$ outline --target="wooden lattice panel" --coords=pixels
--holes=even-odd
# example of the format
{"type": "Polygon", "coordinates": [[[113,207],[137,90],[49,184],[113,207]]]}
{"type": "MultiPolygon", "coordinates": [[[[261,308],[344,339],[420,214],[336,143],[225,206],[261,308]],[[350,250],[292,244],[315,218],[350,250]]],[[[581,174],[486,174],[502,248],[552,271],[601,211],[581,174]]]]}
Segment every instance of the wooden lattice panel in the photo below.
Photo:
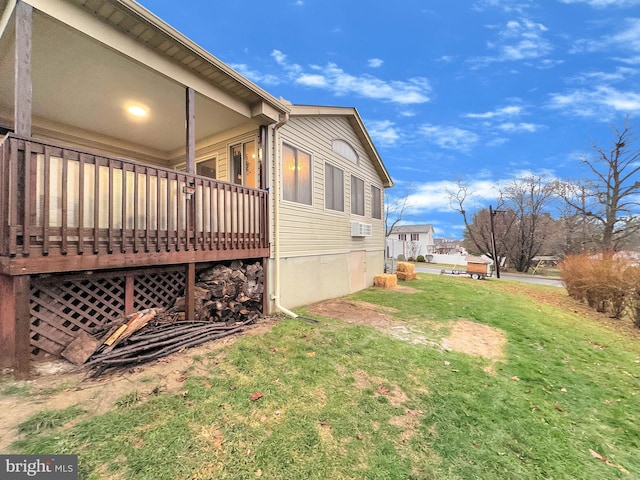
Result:
{"type": "Polygon", "coordinates": [[[168,308],[174,303],[176,298],[183,295],[185,284],[185,275],[183,271],[166,271],[166,272],[138,275],[134,279],[134,309],[139,310],[150,308],[168,308]]]}
{"type": "Polygon", "coordinates": [[[30,299],[32,356],[45,357],[49,354],[57,357],[75,337],[80,329],[89,332],[102,325],[109,319],[122,315],[124,311],[125,285],[124,276],[114,278],[92,278],[61,281],[56,282],[34,279],[31,283],[30,299]]]}

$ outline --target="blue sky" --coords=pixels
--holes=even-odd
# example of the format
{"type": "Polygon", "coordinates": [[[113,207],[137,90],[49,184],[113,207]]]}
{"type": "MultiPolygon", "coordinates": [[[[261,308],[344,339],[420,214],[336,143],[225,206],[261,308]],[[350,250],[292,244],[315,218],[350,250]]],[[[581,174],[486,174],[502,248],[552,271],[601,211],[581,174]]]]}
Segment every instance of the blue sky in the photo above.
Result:
{"type": "Polygon", "coordinates": [[[459,0],[437,1],[411,0],[274,0],[270,1],[140,0],[145,7],[272,94],[298,104],[356,106],[397,187],[386,192],[390,197],[411,193],[411,210],[406,223],[432,223],[438,236],[461,239],[463,226],[459,213],[451,211],[445,189],[460,178],[469,182],[475,194],[469,207],[486,207],[496,198],[495,186],[528,172],[562,178],[580,178],[587,174],[578,161],[579,156],[590,149],[592,140],[604,146],[612,140],[610,125],[621,126],[626,115],[640,129],[640,0],[459,0]]]}

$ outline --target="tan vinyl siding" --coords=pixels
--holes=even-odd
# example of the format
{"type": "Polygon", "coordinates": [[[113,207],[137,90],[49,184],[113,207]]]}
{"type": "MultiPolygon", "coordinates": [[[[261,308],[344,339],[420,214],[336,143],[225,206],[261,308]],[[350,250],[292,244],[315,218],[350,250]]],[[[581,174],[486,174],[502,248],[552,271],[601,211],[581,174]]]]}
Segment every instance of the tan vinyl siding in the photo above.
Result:
{"type": "Polygon", "coordinates": [[[329,117],[297,117],[293,116],[280,132],[280,141],[306,151],[312,155],[313,165],[312,173],[313,197],[311,206],[282,201],[280,209],[281,252],[282,256],[294,256],[317,255],[355,251],[383,251],[384,245],[383,220],[372,218],[371,199],[371,184],[382,190],[382,181],[346,118],[337,116],[329,117]],[[325,209],[325,161],[344,171],[344,212],[325,209]],[[364,180],[365,216],[351,215],[351,174],[364,180]],[[337,139],[345,140],[352,146],[358,155],[358,164],[333,151],[332,142],[337,139]],[[351,221],[358,221],[371,224],[373,233],[371,237],[351,237],[351,221]]]}
{"type": "MultiPolygon", "coordinates": [[[[217,159],[217,180],[226,181],[230,181],[229,152],[231,146],[240,143],[254,140],[257,148],[258,130],[252,130],[245,133],[237,134],[229,138],[222,140],[198,143],[196,151],[196,163],[214,157],[217,159]]],[[[184,162],[174,165],[174,169],[185,170],[185,163],[184,162]]]]}

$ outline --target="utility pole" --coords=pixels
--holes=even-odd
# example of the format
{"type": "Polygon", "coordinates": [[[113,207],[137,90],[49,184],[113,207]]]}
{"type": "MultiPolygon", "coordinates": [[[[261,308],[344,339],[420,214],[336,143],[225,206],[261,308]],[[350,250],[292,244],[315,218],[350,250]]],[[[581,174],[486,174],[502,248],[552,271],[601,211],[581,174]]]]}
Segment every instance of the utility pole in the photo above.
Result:
{"type": "Polygon", "coordinates": [[[494,217],[498,210],[494,211],[491,205],[489,207],[490,218],[491,238],[492,254],[496,270],[496,278],[500,279],[500,269],[499,260],[497,256],[496,250],[496,246],[494,224],[494,217]]]}

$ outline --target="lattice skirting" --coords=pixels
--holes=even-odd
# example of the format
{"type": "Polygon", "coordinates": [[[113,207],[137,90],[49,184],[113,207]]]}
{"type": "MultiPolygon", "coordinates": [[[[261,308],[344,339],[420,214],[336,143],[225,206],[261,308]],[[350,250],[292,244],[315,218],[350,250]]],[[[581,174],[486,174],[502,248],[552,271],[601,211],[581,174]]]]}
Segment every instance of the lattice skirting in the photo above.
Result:
{"type": "Polygon", "coordinates": [[[32,279],[30,292],[31,338],[32,358],[39,359],[58,357],[67,345],[83,330],[90,333],[102,326],[107,320],[125,314],[127,304],[132,305],[134,310],[140,310],[148,308],[166,308],[172,305],[177,297],[183,295],[186,277],[183,268],[169,270],[142,270],[75,276],[56,276],[32,279]],[[127,298],[127,293],[132,291],[132,298],[127,298]],[[128,282],[133,285],[132,289],[127,287],[128,282]]]}

